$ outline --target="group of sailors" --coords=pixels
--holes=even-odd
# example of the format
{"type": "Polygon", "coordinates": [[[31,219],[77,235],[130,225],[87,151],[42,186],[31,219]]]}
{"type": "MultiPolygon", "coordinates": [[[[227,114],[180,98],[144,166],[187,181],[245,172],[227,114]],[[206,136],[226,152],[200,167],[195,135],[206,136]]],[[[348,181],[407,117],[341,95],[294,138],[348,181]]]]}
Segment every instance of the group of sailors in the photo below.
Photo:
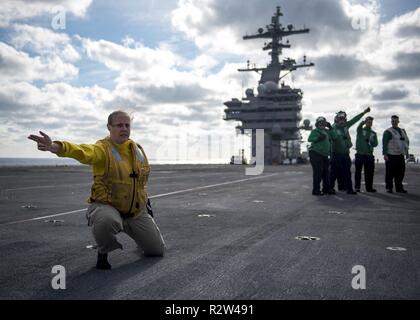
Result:
{"type": "MultiPolygon", "coordinates": [[[[372,129],[373,117],[367,116],[357,127],[354,186],[352,182],[350,149],[353,145],[349,131],[350,127],[357,123],[366,114],[371,111],[369,107],[348,121],[345,111],[340,111],[336,114],[333,126],[322,115],[316,119],[315,126],[307,139],[310,143],[309,152],[310,161],[313,169],[313,185],[312,194],[316,196],[327,194],[336,194],[335,185],[337,181],[338,190],[354,195],[361,191],[361,174],[364,170],[365,186],[366,192],[377,192],[373,185],[375,166],[375,159],[373,154],[374,148],[378,146],[378,138],[376,132],[372,129]]],[[[385,162],[385,183],[387,192],[392,194],[395,186],[395,191],[401,193],[408,193],[403,187],[403,182],[405,171],[405,157],[408,157],[409,140],[406,131],[399,127],[399,118],[396,114],[391,119],[391,127],[384,131],[382,140],[383,154],[385,162]]]]}

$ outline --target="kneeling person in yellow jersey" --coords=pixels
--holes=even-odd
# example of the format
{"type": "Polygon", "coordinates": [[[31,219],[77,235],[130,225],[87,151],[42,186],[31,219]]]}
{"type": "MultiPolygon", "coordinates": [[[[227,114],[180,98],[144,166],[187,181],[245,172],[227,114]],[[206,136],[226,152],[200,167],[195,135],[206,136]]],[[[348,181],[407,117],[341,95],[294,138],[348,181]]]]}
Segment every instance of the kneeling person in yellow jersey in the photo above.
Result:
{"type": "Polygon", "coordinates": [[[40,151],[49,151],[56,154],[60,157],[67,157],[75,159],[81,163],[91,165],[93,170],[93,183],[87,213],[88,225],[92,227],[92,231],[98,247],[98,256],[96,268],[101,269],[111,269],[108,259],[108,252],[118,249],[122,249],[122,245],[117,241],[116,234],[122,231],[130,236],[144,252],[145,256],[164,256],[165,244],[159,229],[146,207],[148,198],[146,190],[146,186],[150,170],[149,163],[142,147],[130,139],[131,119],[125,111],[115,111],[109,115],[107,127],[110,133],[108,137],[98,141],[94,144],[83,144],[79,145],[64,141],[52,141],[48,135],[40,131],[41,136],[31,135],[28,138],[36,142],[40,151]]]}

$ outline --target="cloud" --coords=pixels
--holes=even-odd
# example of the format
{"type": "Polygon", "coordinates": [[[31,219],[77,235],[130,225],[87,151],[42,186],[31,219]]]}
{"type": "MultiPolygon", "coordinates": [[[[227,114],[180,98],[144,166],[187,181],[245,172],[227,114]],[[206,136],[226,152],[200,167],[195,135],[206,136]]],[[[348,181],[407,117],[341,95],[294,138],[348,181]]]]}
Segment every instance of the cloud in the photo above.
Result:
{"type": "MultiPolygon", "coordinates": [[[[120,71],[125,70],[141,70],[145,72],[149,69],[155,66],[172,67],[177,61],[177,57],[171,52],[164,49],[157,48],[155,49],[149,48],[138,42],[136,42],[134,48],[117,44],[109,41],[103,40],[96,41],[89,39],[82,39],[82,43],[88,57],[102,63],[112,70],[116,70],[120,71]]],[[[124,43],[127,45],[132,43],[124,39],[124,43]]]]}
{"type": "MultiPolygon", "coordinates": [[[[267,1],[251,0],[244,3],[240,1],[182,0],[178,2],[178,7],[172,13],[172,23],[175,29],[182,32],[196,44],[201,49],[205,49],[211,52],[242,54],[246,53],[247,49],[255,47],[255,44],[245,44],[241,37],[246,33],[256,33],[257,29],[266,25],[279,2],[274,0],[267,1]]],[[[297,46],[315,52],[322,47],[325,51],[327,47],[334,50],[355,47],[364,34],[352,26],[352,14],[360,12],[365,7],[361,5],[351,5],[348,1],[320,0],[307,1],[303,0],[287,0],[282,2],[282,10],[285,16],[280,20],[285,26],[291,22],[295,23],[295,28],[308,27],[312,30],[309,35],[304,35],[295,40],[297,46]]]]}
{"type": "Polygon", "coordinates": [[[70,13],[78,17],[84,17],[92,1],[93,0],[58,0],[54,1],[42,0],[33,0],[29,1],[21,0],[6,0],[2,2],[0,10],[0,27],[7,27],[12,22],[30,18],[43,15],[50,15],[52,20],[56,12],[53,8],[61,7],[65,9],[66,13],[70,13]]]}
{"type": "Polygon", "coordinates": [[[144,88],[136,88],[136,90],[146,97],[148,103],[183,103],[194,102],[205,98],[208,92],[208,91],[197,84],[193,85],[188,85],[180,84],[173,87],[168,87],[164,86],[158,87],[152,86],[144,88]]]}
{"type": "Polygon", "coordinates": [[[406,26],[402,26],[398,29],[397,34],[398,37],[404,38],[417,37],[417,38],[420,37],[420,26],[410,25],[406,26]]]}
{"type": "Polygon", "coordinates": [[[390,70],[384,73],[386,78],[390,80],[404,79],[408,80],[415,79],[420,79],[420,52],[406,53],[401,52],[396,55],[394,59],[395,63],[394,67],[390,70]]]}
{"type": "Polygon", "coordinates": [[[187,62],[190,68],[196,73],[200,75],[204,75],[211,72],[212,68],[216,67],[219,63],[218,61],[209,55],[203,54],[198,55],[193,61],[189,61],[187,62]]]}
{"type": "Polygon", "coordinates": [[[36,133],[41,130],[50,135],[53,139],[71,141],[77,143],[93,143],[98,139],[107,135],[106,120],[108,113],[103,111],[102,107],[98,105],[95,99],[95,94],[98,89],[97,87],[74,87],[66,83],[59,83],[47,84],[40,88],[34,85],[24,82],[15,82],[0,86],[0,121],[1,125],[0,134],[1,156],[21,156],[31,157],[40,155],[37,151],[32,142],[26,139],[29,134],[36,133]]]}
{"type": "Polygon", "coordinates": [[[9,95],[2,92],[0,93],[0,97],[1,111],[5,114],[10,115],[17,112],[26,110],[27,107],[28,106],[18,101],[16,101],[9,95]]]}
{"type": "Polygon", "coordinates": [[[404,89],[390,88],[372,94],[372,99],[381,101],[382,100],[399,100],[405,98],[409,95],[409,91],[404,89]]]}
{"type": "Polygon", "coordinates": [[[205,100],[221,87],[220,76],[215,86],[212,76],[208,74],[210,69],[217,64],[216,60],[206,55],[201,55],[191,61],[187,61],[183,58],[169,51],[165,48],[148,48],[134,40],[125,38],[122,45],[102,40],[96,41],[88,39],[82,39],[83,46],[89,58],[102,63],[109,68],[119,72],[119,76],[115,79],[116,85],[114,92],[114,98],[106,102],[107,105],[114,105],[124,103],[132,107],[141,105],[154,104],[165,104],[188,103],[205,100]]]}
{"type": "Polygon", "coordinates": [[[4,112],[0,117],[4,119],[18,119],[22,118],[43,119],[47,119],[50,117],[62,120],[65,123],[72,123],[73,119],[78,117],[74,110],[76,106],[79,113],[85,114],[81,116],[82,122],[93,116],[97,119],[95,110],[94,95],[95,87],[83,87],[77,88],[63,82],[58,82],[47,84],[40,88],[26,82],[12,82],[14,83],[5,84],[0,87],[0,103],[4,112]]]}
{"type": "Polygon", "coordinates": [[[71,44],[71,37],[65,33],[55,32],[47,28],[37,27],[25,24],[13,24],[13,31],[10,35],[10,44],[14,46],[16,49],[23,50],[29,50],[42,56],[47,56],[56,55],[65,60],[73,62],[80,59],[80,55],[77,51],[71,44]]]}
{"type": "Polygon", "coordinates": [[[315,67],[313,75],[313,78],[320,80],[327,81],[352,81],[360,77],[373,75],[375,71],[371,65],[367,62],[359,59],[352,56],[346,55],[327,55],[315,59],[315,67]]]}
{"type": "Polygon", "coordinates": [[[0,82],[19,81],[25,80],[30,82],[36,80],[52,81],[71,78],[75,77],[78,73],[78,69],[71,64],[63,62],[59,57],[55,56],[42,59],[39,56],[35,57],[30,57],[26,52],[18,51],[12,47],[0,41],[0,68],[2,75],[0,82]]]}
{"type": "MultiPolygon", "coordinates": [[[[261,50],[263,40],[243,41],[241,36],[253,33],[268,23],[278,1],[246,1],[180,0],[173,13],[161,12],[164,17],[171,17],[173,35],[156,43],[154,34],[135,33],[142,41],[136,40],[131,31],[120,42],[97,38],[89,28],[83,30],[83,35],[71,35],[36,26],[21,13],[11,14],[4,42],[0,42],[0,67],[1,71],[0,104],[1,113],[0,148],[4,148],[8,130],[14,130],[13,138],[17,141],[33,130],[46,129],[56,138],[77,142],[93,142],[107,134],[105,124],[107,115],[114,109],[126,109],[135,116],[133,138],[139,140],[152,155],[157,142],[165,142],[169,136],[183,133],[192,135],[221,134],[234,137],[236,123],[223,121],[223,102],[235,97],[240,98],[248,87],[256,89],[260,75],[253,72],[241,73],[236,70],[244,67],[247,59],[264,66],[269,60],[267,53],[261,50]],[[84,83],[104,83],[103,74],[107,75],[106,88],[84,83]],[[92,70],[102,72],[93,74],[92,70]]],[[[288,84],[304,90],[304,116],[313,119],[322,114],[330,118],[341,107],[354,116],[371,103],[378,132],[389,126],[389,116],[394,113],[400,114],[410,133],[418,129],[412,122],[419,110],[418,54],[420,10],[410,12],[381,25],[375,0],[362,5],[350,0],[325,0],[299,1],[282,0],[283,26],[293,22],[295,28],[310,27],[311,33],[290,38],[293,50],[284,50],[284,57],[290,56],[298,61],[305,52],[309,61],[315,62],[315,67],[298,71],[294,76],[284,78],[288,84]],[[355,29],[354,17],[368,16],[367,29],[355,29]]],[[[30,17],[51,13],[35,10],[30,17]]],[[[74,3],[85,3],[83,16],[89,6],[85,0],[74,3]]],[[[27,11],[26,5],[20,4],[19,11],[27,11]]],[[[125,16],[127,12],[116,11],[115,14],[125,16]]],[[[4,9],[0,9],[0,17],[4,17],[4,9]]],[[[33,1],[38,5],[45,2],[33,1]]],[[[32,143],[26,146],[33,149],[32,143]]]]}
{"type": "Polygon", "coordinates": [[[409,38],[413,37],[418,38],[420,35],[420,5],[417,9],[400,16],[395,17],[388,25],[388,31],[392,30],[394,35],[400,38],[409,38]]]}
{"type": "MultiPolygon", "coordinates": [[[[367,61],[373,65],[385,75],[388,75],[390,69],[394,71],[399,68],[401,64],[406,65],[406,58],[411,54],[415,54],[419,52],[420,41],[420,37],[415,37],[410,34],[420,26],[420,7],[417,10],[409,12],[400,16],[395,17],[390,21],[384,24],[379,25],[369,31],[359,46],[358,51],[359,56],[363,56],[367,61]]],[[[405,77],[401,73],[398,77],[405,77]]]]}
{"type": "Polygon", "coordinates": [[[401,81],[395,81],[390,83],[377,83],[373,84],[368,82],[356,84],[352,90],[351,96],[355,98],[368,99],[377,102],[393,101],[396,100],[409,101],[410,97],[416,97],[416,87],[405,83],[401,81]]]}
{"type": "Polygon", "coordinates": [[[66,45],[70,42],[70,38],[67,34],[63,33],[54,32],[47,28],[37,27],[25,24],[13,24],[13,31],[14,31],[11,35],[11,43],[14,47],[18,49],[29,48],[33,50],[38,53],[42,53],[46,50],[54,50],[58,46],[66,45]]]}

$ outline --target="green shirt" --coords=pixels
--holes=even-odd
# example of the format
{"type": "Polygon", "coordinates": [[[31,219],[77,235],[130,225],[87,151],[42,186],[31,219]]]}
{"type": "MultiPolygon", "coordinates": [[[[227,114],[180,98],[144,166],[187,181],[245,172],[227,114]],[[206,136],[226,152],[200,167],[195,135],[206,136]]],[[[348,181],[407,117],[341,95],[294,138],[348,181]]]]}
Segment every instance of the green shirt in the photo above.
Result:
{"type": "Polygon", "coordinates": [[[362,118],[365,113],[366,112],[362,112],[350,120],[346,122],[345,126],[344,127],[340,127],[336,126],[336,124],[333,125],[333,129],[336,133],[337,134],[337,138],[332,142],[332,152],[334,153],[343,154],[347,154],[349,153],[352,146],[353,145],[351,139],[348,129],[358,121],[362,118]]]}
{"type": "Polygon", "coordinates": [[[356,148],[357,154],[364,155],[373,155],[373,150],[378,144],[377,134],[370,128],[364,127],[362,126],[366,123],[363,121],[358,125],[357,129],[356,148]]]}
{"type": "Polygon", "coordinates": [[[388,144],[391,139],[392,139],[392,135],[389,131],[385,130],[383,135],[382,142],[383,151],[383,155],[387,155],[388,151],[388,144]]]}
{"type": "Polygon", "coordinates": [[[311,132],[308,138],[308,142],[311,142],[311,146],[309,148],[310,151],[313,151],[323,156],[328,157],[331,153],[331,140],[335,138],[336,138],[335,132],[333,130],[329,130],[317,128],[316,128],[311,131],[311,132]]]}

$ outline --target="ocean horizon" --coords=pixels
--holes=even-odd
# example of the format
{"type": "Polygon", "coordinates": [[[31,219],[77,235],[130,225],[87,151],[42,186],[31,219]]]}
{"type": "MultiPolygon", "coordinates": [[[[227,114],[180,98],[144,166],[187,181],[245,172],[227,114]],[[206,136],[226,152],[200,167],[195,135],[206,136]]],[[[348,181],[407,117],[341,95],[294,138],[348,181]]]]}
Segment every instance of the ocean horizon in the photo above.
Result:
{"type": "Polygon", "coordinates": [[[66,158],[13,158],[9,158],[5,157],[0,159],[0,167],[31,166],[65,166],[82,165],[74,159],[66,158]]]}
{"type": "MultiPolygon", "coordinates": [[[[15,167],[42,166],[73,166],[84,165],[73,159],[69,158],[16,158],[0,157],[0,167],[15,167]]],[[[219,159],[211,161],[203,161],[181,160],[169,160],[157,161],[153,159],[149,159],[150,164],[213,164],[228,164],[228,161],[224,162],[219,159]]]]}

